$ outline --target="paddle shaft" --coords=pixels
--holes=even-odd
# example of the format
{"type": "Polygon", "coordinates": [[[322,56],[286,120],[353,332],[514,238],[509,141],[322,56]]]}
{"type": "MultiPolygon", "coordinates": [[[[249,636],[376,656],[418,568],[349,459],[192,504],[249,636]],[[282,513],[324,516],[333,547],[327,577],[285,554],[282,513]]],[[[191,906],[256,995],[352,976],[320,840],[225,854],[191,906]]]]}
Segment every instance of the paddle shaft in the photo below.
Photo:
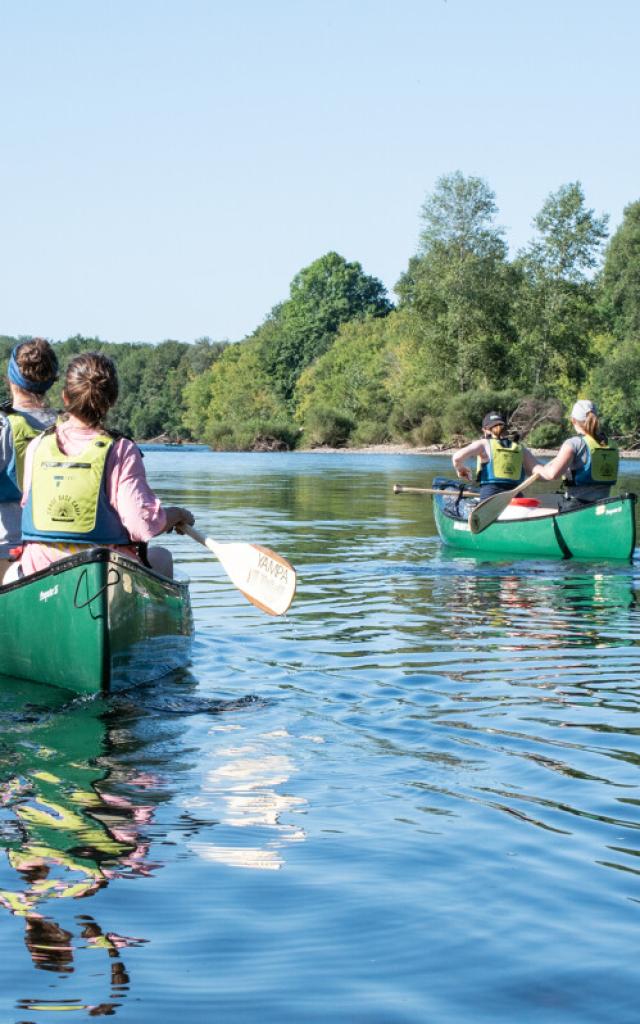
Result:
{"type": "Polygon", "coordinates": [[[479,492],[452,490],[448,490],[432,488],[425,488],[406,486],[395,484],[392,491],[397,494],[401,493],[424,494],[434,494],[454,497],[477,498],[479,492]]]}
{"type": "Polygon", "coordinates": [[[187,524],[181,524],[180,528],[178,532],[186,534],[199,543],[207,548],[207,539],[204,534],[203,534],[194,527],[187,524]]]}

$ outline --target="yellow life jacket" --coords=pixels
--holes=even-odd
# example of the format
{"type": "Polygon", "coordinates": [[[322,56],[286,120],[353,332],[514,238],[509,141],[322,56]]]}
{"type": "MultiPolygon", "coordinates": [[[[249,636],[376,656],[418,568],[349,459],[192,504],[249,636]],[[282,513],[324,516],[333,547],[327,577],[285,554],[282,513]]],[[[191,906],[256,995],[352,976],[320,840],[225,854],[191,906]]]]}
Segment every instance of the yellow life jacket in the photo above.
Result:
{"type": "Polygon", "coordinates": [[[478,458],[478,466],[477,479],[482,484],[508,484],[514,487],[523,479],[523,457],[522,446],[517,442],[493,437],[489,439],[490,458],[488,462],[484,463],[478,458]]]}
{"type": "Polygon", "coordinates": [[[617,446],[599,442],[589,435],[585,434],[581,437],[587,445],[588,453],[587,463],[573,474],[573,479],[569,482],[574,486],[586,486],[596,484],[613,485],[617,482],[619,462],[619,452],[617,446]]]}
{"type": "Polygon", "coordinates": [[[58,446],[56,432],[52,430],[42,435],[33,454],[31,486],[23,512],[22,523],[22,540],[48,542],[80,542],[104,545],[125,545],[132,542],[117,513],[108,500],[105,474],[106,460],[115,439],[106,435],[99,435],[91,440],[81,454],[74,456],[65,455],[58,446]]]}
{"type": "Polygon", "coordinates": [[[42,428],[33,425],[24,414],[9,408],[4,414],[11,428],[13,450],[10,462],[6,468],[0,475],[0,503],[9,502],[15,502],[21,500],[26,448],[32,439],[42,432],[42,428]]]}

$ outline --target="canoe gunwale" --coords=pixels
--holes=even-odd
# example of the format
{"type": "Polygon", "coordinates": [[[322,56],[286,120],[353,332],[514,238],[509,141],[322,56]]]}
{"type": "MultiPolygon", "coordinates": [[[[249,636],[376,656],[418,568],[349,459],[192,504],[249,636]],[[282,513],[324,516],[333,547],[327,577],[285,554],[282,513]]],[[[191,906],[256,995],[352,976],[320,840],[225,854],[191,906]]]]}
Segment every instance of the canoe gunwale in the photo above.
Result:
{"type": "Polygon", "coordinates": [[[66,556],[52,563],[45,568],[4,585],[0,585],[0,595],[12,592],[33,583],[41,582],[66,571],[83,565],[109,562],[132,571],[138,571],[166,584],[172,589],[183,589],[186,583],[180,580],[171,579],[146,566],[130,556],[107,547],[93,547],[83,551],[66,556]]]}

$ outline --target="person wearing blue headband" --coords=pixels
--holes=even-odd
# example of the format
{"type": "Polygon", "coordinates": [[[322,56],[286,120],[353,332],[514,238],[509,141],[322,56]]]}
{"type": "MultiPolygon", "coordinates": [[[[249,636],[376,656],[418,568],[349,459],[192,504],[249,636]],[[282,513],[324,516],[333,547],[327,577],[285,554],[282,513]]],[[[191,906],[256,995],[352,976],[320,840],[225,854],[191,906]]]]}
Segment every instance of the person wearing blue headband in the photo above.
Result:
{"type": "Polygon", "coordinates": [[[31,439],[53,424],[57,415],[47,407],[46,394],[57,378],[58,372],[57,358],[51,345],[44,339],[36,338],[14,346],[9,360],[7,372],[11,401],[0,407],[0,583],[9,564],[10,550],[21,543],[21,486],[25,451],[31,439]]]}

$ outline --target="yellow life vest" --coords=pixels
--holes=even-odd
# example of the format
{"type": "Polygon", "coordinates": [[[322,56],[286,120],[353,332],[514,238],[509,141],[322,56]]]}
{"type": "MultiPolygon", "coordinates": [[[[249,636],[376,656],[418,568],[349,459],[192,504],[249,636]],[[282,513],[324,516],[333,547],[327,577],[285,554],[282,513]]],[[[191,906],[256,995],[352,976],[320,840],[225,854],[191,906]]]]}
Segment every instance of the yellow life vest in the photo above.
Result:
{"type": "Polygon", "coordinates": [[[23,539],[47,542],[75,541],[100,544],[130,544],[130,539],[116,511],[108,500],[105,476],[106,461],[114,439],[106,435],[100,435],[92,439],[80,455],[68,456],[59,449],[55,431],[44,433],[33,454],[31,486],[23,513],[22,530],[23,539]]]}
{"type": "Polygon", "coordinates": [[[591,474],[594,482],[599,483],[615,484],[618,476],[619,460],[619,451],[616,446],[598,442],[589,436],[585,437],[591,454],[591,474]]]}
{"type": "Polygon", "coordinates": [[[4,414],[11,430],[12,444],[13,450],[11,460],[6,468],[0,475],[0,502],[14,502],[19,501],[22,495],[22,489],[26,449],[31,440],[42,432],[43,428],[35,426],[29,421],[25,415],[12,409],[8,409],[4,414]]]}
{"type": "Polygon", "coordinates": [[[588,447],[588,458],[584,466],[576,471],[571,484],[581,486],[596,484],[611,485],[616,483],[618,475],[619,459],[619,452],[616,446],[600,442],[586,433],[582,438],[588,447]]]}
{"type": "Polygon", "coordinates": [[[501,440],[493,437],[489,439],[490,458],[488,462],[484,463],[478,458],[478,468],[477,479],[481,483],[511,484],[514,488],[523,478],[523,454],[521,445],[514,441],[501,440]]]}

